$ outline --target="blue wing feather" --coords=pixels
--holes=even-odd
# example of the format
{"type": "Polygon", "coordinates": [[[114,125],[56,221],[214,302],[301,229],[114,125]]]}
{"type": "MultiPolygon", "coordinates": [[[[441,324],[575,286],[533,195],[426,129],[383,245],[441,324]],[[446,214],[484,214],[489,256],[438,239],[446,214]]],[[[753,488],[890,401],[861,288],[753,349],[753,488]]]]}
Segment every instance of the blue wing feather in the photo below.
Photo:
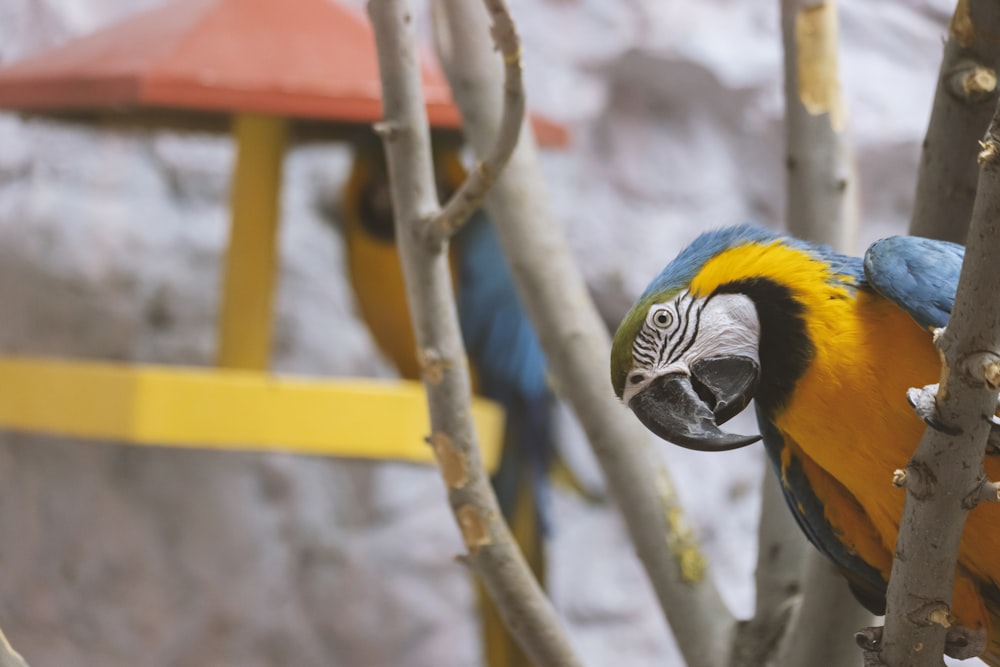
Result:
{"type": "Polygon", "coordinates": [[[870,286],[882,296],[894,302],[922,326],[926,328],[944,327],[947,323],[953,306],[965,247],[953,243],[916,237],[898,236],[877,241],[868,248],[864,258],[864,271],[870,286]]]}
{"type": "Polygon", "coordinates": [[[493,227],[482,212],[477,212],[455,238],[458,260],[457,294],[459,315],[463,337],[471,363],[477,373],[480,393],[501,403],[505,407],[507,420],[503,455],[494,482],[502,509],[510,517],[521,481],[526,474],[533,485],[543,528],[548,525],[548,471],[553,455],[551,415],[554,399],[547,380],[545,358],[530,321],[520,303],[509,269],[493,227]]]}
{"type": "Polygon", "coordinates": [[[483,392],[493,398],[504,401],[511,392],[533,396],[548,394],[544,356],[530,321],[520,304],[513,281],[494,230],[485,215],[480,212],[471,219],[456,238],[459,265],[458,282],[458,307],[463,336],[470,356],[479,374],[483,392]]]}

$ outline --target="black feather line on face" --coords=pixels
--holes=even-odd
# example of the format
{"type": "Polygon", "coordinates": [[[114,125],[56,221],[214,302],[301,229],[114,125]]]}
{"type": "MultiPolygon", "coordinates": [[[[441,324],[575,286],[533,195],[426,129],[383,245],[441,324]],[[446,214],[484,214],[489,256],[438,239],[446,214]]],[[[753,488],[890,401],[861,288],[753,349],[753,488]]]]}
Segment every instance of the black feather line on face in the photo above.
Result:
{"type": "Polygon", "coordinates": [[[790,288],[768,278],[749,278],[720,285],[712,294],[742,294],[750,298],[755,306],[760,324],[759,352],[761,373],[759,382],[754,398],[763,414],[769,418],[774,417],[785,405],[797,382],[806,371],[816,350],[807,334],[804,317],[804,307],[794,296],[790,288]]]}
{"type": "Polygon", "coordinates": [[[699,335],[700,330],[701,318],[702,313],[714,295],[710,295],[706,300],[698,302],[697,310],[694,315],[694,328],[691,336],[684,348],[679,351],[675,359],[679,359],[689,351],[693,346],[699,335]]]}
{"type": "MultiPolygon", "coordinates": [[[[664,363],[664,355],[668,364],[677,358],[673,355],[677,349],[684,341],[691,323],[691,312],[697,301],[693,299],[689,299],[685,312],[681,314],[679,306],[676,309],[679,321],[676,328],[674,333],[675,341],[669,352],[666,352],[666,342],[661,350],[660,359],[658,359],[658,364],[664,363]]],[[[700,310],[695,314],[700,316],[700,310]]]]}

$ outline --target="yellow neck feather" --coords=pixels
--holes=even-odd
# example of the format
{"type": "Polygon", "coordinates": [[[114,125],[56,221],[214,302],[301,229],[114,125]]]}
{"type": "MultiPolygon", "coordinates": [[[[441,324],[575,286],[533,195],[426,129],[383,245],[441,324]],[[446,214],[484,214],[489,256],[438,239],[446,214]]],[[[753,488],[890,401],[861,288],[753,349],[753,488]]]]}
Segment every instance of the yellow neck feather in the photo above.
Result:
{"type": "Polygon", "coordinates": [[[705,296],[723,284],[754,278],[766,278],[791,289],[794,296],[808,308],[809,302],[821,302],[832,297],[849,297],[848,287],[854,283],[853,277],[843,274],[837,274],[828,263],[803,250],[791,247],[779,240],[766,244],[752,244],[735,247],[721,253],[708,261],[692,282],[691,291],[697,296],[705,296]]]}

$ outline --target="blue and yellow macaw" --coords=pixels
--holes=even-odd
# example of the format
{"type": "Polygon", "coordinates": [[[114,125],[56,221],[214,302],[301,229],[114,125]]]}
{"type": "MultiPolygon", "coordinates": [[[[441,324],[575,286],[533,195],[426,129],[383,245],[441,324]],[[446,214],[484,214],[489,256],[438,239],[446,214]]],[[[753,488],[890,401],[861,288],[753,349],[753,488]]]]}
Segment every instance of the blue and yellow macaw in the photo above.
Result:
{"type": "MultiPolygon", "coordinates": [[[[536,576],[544,582],[544,538],[550,519],[548,472],[553,461],[553,411],[555,399],[547,381],[545,359],[526,313],[522,308],[493,227],[482,211],[478,211],[451,241],[450,256],[461,328],[477,393],[500,403],[505,408],[505,434],[500,466],[492,478],[500,506],[536,576]]],[[[421,376],[409,319],[401,268],[394,240],[394,229],[385,158],[375,134],[357,139],[353,166],[342,200],[348,269],[360,311],[380,348],[395,364],[403,377],[417,380],[421,376]]],[[[458,138],[436,135],[433,144],[436,177],[441,197],[447,197],[465,179],[458,138]]],[[[512,667],[530,664],[516,646],[503,638],[507,634],[491,606],[486,609],[486,645],[491,667],[512,667]]]]}
{"type": "MultiPolygon", "coordinates": [[[[612,345],[611,378],[615,392],[647,428],[662,438],[688,448],[714,451],[742,447],[761,439],[782,483],[788,504],[807,537],[842,572],[858,600],[875,614],[884,613],[885,596],[905,495],[888,483],[892,470],[905,468],[926,426],[907,403],[907,389],[937,382],[941,368],[931,331],[948,323],[964,252],[960,245],[913,237],[894,237],[873,243],[863,260],[748,225],[704,233],[688,246],[652,282],[622,320],[612,345]],[[753,398],[761,437],[724,433],[718,426],[745,408],[753,398]]],[[[966,658],[971,645],[988,664],[1000,667],[1000,504],[984,503],[969,513],[957,566],[952,611],[961,631],[950,636],[949,653],[966,658]]],[[[989,454],[984,464],[990,479],[1000,479],[1000,460],[989,454]]]]}

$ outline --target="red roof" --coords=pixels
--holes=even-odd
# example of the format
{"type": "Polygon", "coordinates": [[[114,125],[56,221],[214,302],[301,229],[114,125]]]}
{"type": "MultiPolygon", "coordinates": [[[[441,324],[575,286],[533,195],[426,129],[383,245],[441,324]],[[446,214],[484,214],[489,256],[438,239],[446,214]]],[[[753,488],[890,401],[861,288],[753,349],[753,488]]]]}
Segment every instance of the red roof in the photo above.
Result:
{"type": "MultiPolygon", "coordinates": [[[[178,0],[140,14],[56,48],[0,68],[0,108],[32,112],[130,111],[139,109],[186,110],[205,112],[256,112],[306,120],[369,123],[382,119],[380,82],[373,34],[366,19],[351,9],[326,0],[178,0]]],[[[458,128],[461,120],[443,76],[432,58],[423,58],[422,76],[429,120],[434,127],[458,128]]],[[[563,127],[537,118],[533,121],[541,143],[564,144],[567,138],[563,127]]]]}

